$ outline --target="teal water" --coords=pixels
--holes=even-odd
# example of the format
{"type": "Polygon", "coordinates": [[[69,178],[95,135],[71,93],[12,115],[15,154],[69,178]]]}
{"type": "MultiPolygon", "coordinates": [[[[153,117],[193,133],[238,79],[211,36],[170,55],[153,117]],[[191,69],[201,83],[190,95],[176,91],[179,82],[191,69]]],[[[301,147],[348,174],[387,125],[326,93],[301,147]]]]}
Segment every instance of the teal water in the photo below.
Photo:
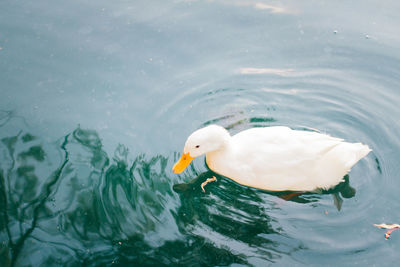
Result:
{"type": "Polygon", "coordinates": [[[399,223],[400,144],[398,136],[400,125],[400,67],[399,2],[358,1],[354,2],[312,1],[129,1],[20,1],[3,0],[0,6],[0,266],[144,266],[148,265],[221,266],[311,265],[316,266],[391,266],[399,261],[400,233],[394,232],[389,240],[384,239],[385,231],[374,227],[374,223],[399,223]],[[173,174],[171,168],[180,155],[187,136],[195,130],[211,123],[219,123],[233,134],[248,128],[286,125],[296,129],[319,131],[351,141],[367,143],[374,151],[353,168],[345,183],[330,191],[297,196],[286,202],[280,194],[244,187],[222,177],[206,186],[206,193],[201,192],[200,183],[213,174],[208,171],[203,158],[196,159],[188,170],[179,175],[173,174]]]}

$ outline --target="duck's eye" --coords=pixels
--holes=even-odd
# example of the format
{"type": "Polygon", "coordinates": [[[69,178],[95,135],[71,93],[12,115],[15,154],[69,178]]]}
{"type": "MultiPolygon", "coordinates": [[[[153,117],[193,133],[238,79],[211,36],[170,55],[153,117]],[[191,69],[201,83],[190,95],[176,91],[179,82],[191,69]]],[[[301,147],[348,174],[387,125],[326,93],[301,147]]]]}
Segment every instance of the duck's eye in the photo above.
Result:
{"type": "Polygon", "coordinates": [[[200,146],[201,145],[196,145],[195,148],[199,148],[200,146]]]}

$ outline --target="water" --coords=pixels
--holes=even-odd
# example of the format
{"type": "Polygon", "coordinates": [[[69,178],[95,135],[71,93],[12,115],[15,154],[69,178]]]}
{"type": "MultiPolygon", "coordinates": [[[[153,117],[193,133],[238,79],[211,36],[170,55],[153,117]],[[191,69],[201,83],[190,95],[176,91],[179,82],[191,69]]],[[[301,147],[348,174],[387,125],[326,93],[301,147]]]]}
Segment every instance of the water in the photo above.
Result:
{"type": "Polygon", "coordinates": [[[388,242],[384,238],[384,231],[374,227],[373,223],[399,223],[398,203],[400,144],[398,140],[399,128],[400,70],[398,1],[333,2],[329,1],[154,1],[150,4],[146,1],[80,1],[58,2],[42,0],[33,2],[4,0],[0,4],[0,209],[0,258],[2,266],[151,265],[283,265],[349,265],[392,265],[398,261],[399,233],[394,232],[388,242]],[[280,195],[241,186],[222,177],[206,186],[206,193],[201,192],[200,183],[213,174],[208,172],[203,158],[198,159],[181,175],[172,174],[171,168],[180,155],[185,140],[191,132],[209,123],[217,123],[227,128],[232,134],[251,127],[286,125],[296,129],[317,130],[351,141],[367,143],[374,151],[353,168],[346,184],[327,192],[297,196],[286,202],[280,195]]]}

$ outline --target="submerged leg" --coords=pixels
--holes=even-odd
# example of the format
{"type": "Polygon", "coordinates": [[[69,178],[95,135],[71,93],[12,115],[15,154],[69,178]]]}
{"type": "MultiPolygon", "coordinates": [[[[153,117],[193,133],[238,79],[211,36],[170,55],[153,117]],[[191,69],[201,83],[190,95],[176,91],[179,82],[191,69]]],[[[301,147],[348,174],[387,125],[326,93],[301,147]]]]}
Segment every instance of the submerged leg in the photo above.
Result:
{"type": "Polygon", "coordinates": [[[303,194],[305,193],[303,192],[292,192],[290,193],[289,193],[279,196],[279,198],[283,199],[287,201],[288,201],[294,198],[303,194]]]}
{"type": "Polygon", "coordinates": [[[207,178],[207,180],[201,184],[201,187],[204,193],[205,193],[205,191],[204,186],[210,182],[215,181],[217,180],[215,176],[211,177],[213,178],[207,178]]]}

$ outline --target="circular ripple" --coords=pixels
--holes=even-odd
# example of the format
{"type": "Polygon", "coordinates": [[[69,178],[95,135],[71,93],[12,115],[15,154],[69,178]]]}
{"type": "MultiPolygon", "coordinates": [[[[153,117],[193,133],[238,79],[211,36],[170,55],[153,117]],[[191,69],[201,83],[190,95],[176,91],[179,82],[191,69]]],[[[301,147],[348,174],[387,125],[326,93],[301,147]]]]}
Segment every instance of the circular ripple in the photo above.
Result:
{"type": "MultiPolygon", "coordinates": [[[[234,71],[229,77],[200,84],[183,83],[179,89],[183,92],[171,102],[160,108],[156,116],[176,127],[171,135],[175,151],[173,158],[176,160],[188,135],[194,130],[214,123],[224,126],[233,134],[252,127],[266,127],[276,125],[285,125],[295,129],[318,131],[353,142],[361,142],[370,146],[373,151],[353,168],[349,175],[350,185],[356,189],[355,197],[344,199],[340,213],[336,208],[339,194],[331,194],[304,196],[303,203],[293,202],[282,202],[275,196],[260,190],[246,189],[246,192],[237,190],[244,187],[223,179],[214,187],[210,186],[212,202],[207,214],[219,217],[218,222],[206,221],[195,225],[196,233],[201,234],[214,228],[216,234],[226,237],[224,244],[235,246],[227,228],[215,228],[216,223],[226,222],[241,225],[246,229],[247,224],[257,224],[266,220],[266,228],[262,239],[266,242],[278,233],[280,242],[278,254],[285,254],[287,238],[291,240],[302,240],[302,244],[292,243],[289,249],[297,249],[296,246],[312,249],[317,253],[338,253],[368,249],[376,245],[376,239],[360,237],[347,240],[350,234],[365,228],[371,231],[371,224],[381,220],[377,218],[367,219],[370,213],[378,214],[377,209],[387,203],[387,198],[379,197],[384,192],[395,195],[396,191],[392,190],[393,186],[400,186],[395,174],[398,169],[393,156],[400,154],[392,149],[399,148],[399,143],[392,129],[398,129],[400,125],[397,119],[400,115],[395,100],[400,96],[394,89],[394,81],[385,77],[385,73],[371,73],[364,70],[356,71],[319,68],[321,69],[292,69],[285,72],[269,72],[257,71],[249,73],[234,71]],[[254,202],[269,215],[265,218],[258,217],[251,212],[254,202]],[[228,211],[224,208],[238,203],[233,199],[227,200],[226,195],[233,196],[242,203],[241,208],[228,211]],[[253,197],[248,199],[241,197],[250,192],[253,197]],[[337,228],[341,228],[341,234],[336,234],[337,228]]],[[[206,168],[204,160],[195,160],[191,167],[177,178],[181,182],[186,182],[204,172],[206,168]]],[[[259,249],[265,249],[271,252],[273,246],[259,245],[259,249]]],[[[391,68],[390,72],[400,76],[397,70],[391,68]]]]}

